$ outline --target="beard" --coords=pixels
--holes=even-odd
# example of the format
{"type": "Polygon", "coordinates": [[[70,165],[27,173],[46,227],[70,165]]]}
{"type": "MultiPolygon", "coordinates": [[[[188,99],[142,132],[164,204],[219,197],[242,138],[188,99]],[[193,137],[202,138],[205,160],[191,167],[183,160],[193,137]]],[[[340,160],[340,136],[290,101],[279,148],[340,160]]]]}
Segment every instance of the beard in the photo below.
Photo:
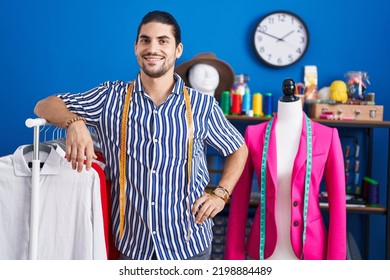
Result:
{"type": "Polygon", "coordinates": [[[157,78],[162,76],[166,73],[168,72],[168,68],[164,65],[162,66],[158,69],[154,71],[149,71],[145,65],[141,65],[141,67],[140,67],[144,73],[148,76],[152,78],[157,78]]]}

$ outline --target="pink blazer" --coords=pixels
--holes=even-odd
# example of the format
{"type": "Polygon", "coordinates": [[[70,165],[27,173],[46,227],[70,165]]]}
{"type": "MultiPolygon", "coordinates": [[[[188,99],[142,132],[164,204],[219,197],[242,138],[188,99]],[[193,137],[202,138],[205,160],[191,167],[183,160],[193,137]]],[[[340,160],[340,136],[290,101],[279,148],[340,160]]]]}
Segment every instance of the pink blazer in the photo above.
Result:
{"type": "MultiPolygon", "coordinates": [[[[346,192],[343,153],[337,129],[328,127],[310,120],[312,127],[313,142],[312,167],[306,233],[306,241],[304,245],[304,259],[321,260],[330,259],[328,260],[346,259],[346,192]],[[320,182],[324,176],[329,200],[329,224],[327,230],[319,205],[320,182]]],[[[232,194],[229,213],[225,252],[225,259],[241,260],[245,258],[245,251],[252,259],[259,259],[260,213],[260,206],[256,211],[253,224],[246,241],[246,225],[253,178],[253,173],[256,172],[257,178],[260,178],[261,160],[266,127],[268,122],[248,126],[245,133],[245,141],[249,150],[249,155],[243,172],[232,194]]],[[[306,131],[305,118],[303,124],[299,147],[292,172],[291,201],[291,242],[293,250],[298,259],[302,259],[303,202],[306,154],[306,131]]],[[[267,161],[266,208],[266,230],[265,259],[271,256],[275,248],[277,240],[277,231],[275,217],[275,200],[277,188],[277,174],[275,124],[278,120],[276,115],[271,131],[267,161]]],[[[260,187],[260,179],[257,183],[260,187]]]]}

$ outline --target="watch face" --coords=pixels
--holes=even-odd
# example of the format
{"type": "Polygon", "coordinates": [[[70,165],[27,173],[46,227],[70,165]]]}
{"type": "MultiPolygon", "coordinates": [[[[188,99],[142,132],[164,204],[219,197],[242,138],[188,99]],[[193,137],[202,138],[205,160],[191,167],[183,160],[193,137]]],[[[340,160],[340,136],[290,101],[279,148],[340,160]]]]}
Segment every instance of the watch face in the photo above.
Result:
{"type": "Polygon", "coordinates": [[[302,19],[298,16],[290,12],[282,11],[276,11],[278,12],[273,12],[263,17],[256,26],[256,29],[254,33],[254,46],[259,59],[268,65],[275,67],[286,67],[298,61],[304,54],[308,48],[309,38],[308,30],[302,19]]]}
{"type": "Polygon", "coordinates": [[[217,196],[224,197],[226,193],[225,192],[224,190],[220,188],[216,188],[214,191],[214,192],[217,196]]]}

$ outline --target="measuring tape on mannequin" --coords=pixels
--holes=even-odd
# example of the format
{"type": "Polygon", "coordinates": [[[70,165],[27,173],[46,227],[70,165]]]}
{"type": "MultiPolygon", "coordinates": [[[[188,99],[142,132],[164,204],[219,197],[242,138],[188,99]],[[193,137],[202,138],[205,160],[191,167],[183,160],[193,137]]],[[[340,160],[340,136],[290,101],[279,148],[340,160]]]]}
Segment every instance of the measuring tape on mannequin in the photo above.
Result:
{"type": "MultiPolygon", "coordinates": [[[[124,224],[126,201],[126,185],[127,159],[126,161],[127,132],[129,113],[130,104],[134,86],[134,82],[131,82],[127,90],[125,100],[124,106],[122,114],[121,132],[120,155],[120,173],[119,180],[120,178],[119,203],[119,239],[121,239],[123,235],[124,229],[124,224]]],[[[187,210],[190,211],[190,204],[189,200],[190,190],[191,175],[192,165],[192,156],[193,146],[194,130],[191,106],[189,94],[187,88],[183,87],[186,111],[187,131],[187,142],[188,140],[187,146],[188,166],[187,164],[188,181],[187,185],[188,191],[187,210]]],[[[188,225],[190,230],[190,217],[188,217],[188,225]]]]}
{"type": "MultiPolygon", "coordinates": [[[[264,260],[265,243],[266,233],[266,167],[270,134],[274,118],[272,118],[267,125],[263,149],[261,169],[260,173],[261,177],[260,190],[260,232],[260,245],[259,252],[260,260],[264,260]]],[[[302,260],[304,256],[303,250],[306,238],[306,231],[307,219],[308,205],[309,193],[310,181],[312,166],[312,130],[309,117],[305,116],[306,122],[307,139],[306,140],[306,150],[307,154],[306,167],[305,181],[304,198],[303,221],[302,246],[302,260]]]]}

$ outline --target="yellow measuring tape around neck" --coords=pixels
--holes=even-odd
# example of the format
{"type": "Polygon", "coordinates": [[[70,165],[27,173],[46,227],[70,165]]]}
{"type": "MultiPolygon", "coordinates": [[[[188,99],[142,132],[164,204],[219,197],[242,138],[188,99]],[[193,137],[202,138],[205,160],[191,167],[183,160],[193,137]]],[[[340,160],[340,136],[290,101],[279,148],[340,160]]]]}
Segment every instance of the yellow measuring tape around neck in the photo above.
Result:
{"type": "Polygon", "coordinates": [[[126,199],[126,168],[127,170],[126,161],[126,144],[127,128],[129,113],[130,103],[134,85],[134,82],[131,82],[127,90],[125,98],[124,106],[122,114],[120,149],[120,175],[119,206],[120,210],[119,239],[123,238],[122,237],[124,228],[124,218],[126,199]]]}
{"type": "Polygon", "coordinates": [[[189,94],[187,88],[183,87],[186,111],[187,131],[187,136],[188,144],[187,142],[188,148],[187,147],[188,163],[187,167],[188,181],[188,191],[190,191],[191,174],[192,168],[192,153],[193,147],[194,129],[192,116],[192,112],[189,94]]]}
{"type": "MultiPolygon", "coordinates": [[[[123,235],[124,227],[124,221],[126,202],[126,177],[127,167],[126,152],[127,140],[126,142],[129,114],[130,104],[134,86],[134,82],[131,82],[127,90],[122,115],[120,142],[120,181],[119,183],[120,187],[119,194],[119,212],[120,217],[119,226],[119,239],[121,239],[123,235]]],[[[190,191],[190,187],[192,164],[192,155],[193,145],[194,131],[190,99],[188,91],[186,87],[183,87],[186,111],[187,130],[188,130],[187,136],[188,144],[187,142],[188,147],[187,151],[188,155],[188,164],[187,168],[188,176],[188,191],[190,191]]]]}

